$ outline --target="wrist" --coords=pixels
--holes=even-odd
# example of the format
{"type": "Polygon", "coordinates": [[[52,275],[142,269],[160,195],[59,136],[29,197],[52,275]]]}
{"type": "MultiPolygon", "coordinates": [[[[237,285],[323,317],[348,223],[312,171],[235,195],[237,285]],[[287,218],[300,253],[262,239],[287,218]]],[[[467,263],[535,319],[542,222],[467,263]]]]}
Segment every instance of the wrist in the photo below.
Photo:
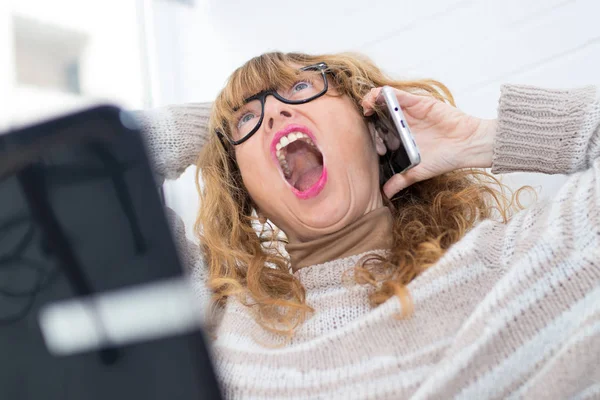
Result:
{"type": "Polygon", "coordinates": [[[466,145],[465,157],[463,159],[464,163],[463,168],[490,168],[492,165],[494,145],[497,127],[497,119],[481,119],[475,131],[467,142],[466,145]]]}

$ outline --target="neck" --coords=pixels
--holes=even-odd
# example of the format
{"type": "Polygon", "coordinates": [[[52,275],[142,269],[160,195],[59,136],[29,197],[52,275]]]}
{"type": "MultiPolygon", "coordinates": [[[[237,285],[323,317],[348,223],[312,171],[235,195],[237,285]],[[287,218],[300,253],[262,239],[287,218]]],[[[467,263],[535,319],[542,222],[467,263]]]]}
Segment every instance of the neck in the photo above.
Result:
{"type": "Polygon", "coordinates": [[[371,250],[382,249],[390,249],[393,244],[393,220],[391,212],[388,207],[381,207],[366,214],[351,224],[338,231],[307,242],[297,243],[292,242],[286,245],[286,249],[290,257],[292,269],[295,272],[304,267],[323,263],[337,259],[363,253],[371,250]]]}

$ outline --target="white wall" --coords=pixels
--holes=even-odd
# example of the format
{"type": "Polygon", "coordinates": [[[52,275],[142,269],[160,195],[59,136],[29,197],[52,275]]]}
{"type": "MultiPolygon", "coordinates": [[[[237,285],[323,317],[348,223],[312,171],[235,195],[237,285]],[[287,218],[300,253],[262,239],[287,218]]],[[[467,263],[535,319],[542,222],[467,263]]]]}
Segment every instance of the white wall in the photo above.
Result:
{"type": "Polygon", "coordinates": [[[0,111],[0,131],[7,130],[10,125],[9,117],[11,100],[8,94],[12,91],[14,79],[13,46],[12,35],[12,22],[9,4],[0,0],[0,111]]]}
{"type": "MultiPolygon", "coordinates": [[[[171,47],[159,49],[159,55],[170,60],[170,72],[163,68],[162,73],[176,77],[177,83],[163,103],[212,100],[232,70],[251,57],[270,50],[314,52],[361,51],[373,58],[387,72],[400,78],[429,77],[437,79],[448,85],[461,109],[476,116],[490,118],[495,116],[500,84],[505,83],[523,83],[560,88],[600,83],[598,68],[600,64],[600,3],[595,0],[411,0],[304,0],[300,2],[273,0],[238,1],[232,0],[199,0],[196,8],[169,5],[163,0],[155,0],[161,8],[171,7],[170,19],[156,18],[157,26],[170,31],[171,47]]],[[[514,186],[530,184],[541,189],[542,197],[550,195],[564,182],[564,177],[517,173],[504,176],[506,182],[514,186]]],[[[173,206],[189,218],[193,218],[190,202],[194,189],[189,180],[176,185],[178,194],[170,196],[173,206]]]]}
{"type": "Polygon", "coordinates": [[[142,40],[139,35],[137,0],[1,0],[0,8],[0,129],[33,121],[98,102],[109,102],[129,108],[139,108],[143,107],[146,90],[143,74],[143,62],[141,48],[142,40]],[[17,57],[15,50],[16,29],[20,35],[29,38],[42,48],[53,41],[59,46],[60,52],[77,53],[80,62],[79,79],[82,94],[78,95],[50,88],[24,84],[17,80],[17,68],[26,69],[27,75],[51,70],[51,62],[60,59],[56,49],[44,57],[42,53],[36,55],[37,61],[31,61],[31,53],[17,57]],[[19,26],[14,19],[33,22],[19,26]],[[47,36],[57,35],[52,39],[47,36]],[[78,40],[69,41],[70,37],[78,40]]]}

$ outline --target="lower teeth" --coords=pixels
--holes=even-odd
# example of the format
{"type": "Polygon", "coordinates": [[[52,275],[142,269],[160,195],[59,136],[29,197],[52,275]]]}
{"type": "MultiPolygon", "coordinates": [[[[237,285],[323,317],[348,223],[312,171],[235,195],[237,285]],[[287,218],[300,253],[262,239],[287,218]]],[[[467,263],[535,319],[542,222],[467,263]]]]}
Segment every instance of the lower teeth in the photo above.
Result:
{"type": "Polygon", "coordinates": [[[291,174],[291,173],[288,166],[287,167],[287,163],[281,163],[282,170],[286,178],[290,176],[291,174]]]}

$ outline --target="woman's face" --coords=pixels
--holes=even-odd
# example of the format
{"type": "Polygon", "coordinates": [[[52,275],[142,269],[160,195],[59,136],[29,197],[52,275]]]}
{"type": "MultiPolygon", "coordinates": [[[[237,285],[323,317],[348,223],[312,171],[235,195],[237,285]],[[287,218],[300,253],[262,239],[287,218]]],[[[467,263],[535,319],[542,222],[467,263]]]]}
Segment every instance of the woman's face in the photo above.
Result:
{"type": "Polygon", "coordinates": [[[375,150],[374,131],[368,126],[349,96],[338,96],[330,86],[327,94],[304,104],[296,105],[284,104],[271,95],[266,98],[263,121],[258,131],[247,141],[235,147],[236,157],[245,186],[260,212],[285,232],[290,241],[301,242],[313,239],[339,230],[371,211],[382,206],[379,184],[378,156],[375,150]],[[294,142],[297,133],[303,134],[294,142]]]}

